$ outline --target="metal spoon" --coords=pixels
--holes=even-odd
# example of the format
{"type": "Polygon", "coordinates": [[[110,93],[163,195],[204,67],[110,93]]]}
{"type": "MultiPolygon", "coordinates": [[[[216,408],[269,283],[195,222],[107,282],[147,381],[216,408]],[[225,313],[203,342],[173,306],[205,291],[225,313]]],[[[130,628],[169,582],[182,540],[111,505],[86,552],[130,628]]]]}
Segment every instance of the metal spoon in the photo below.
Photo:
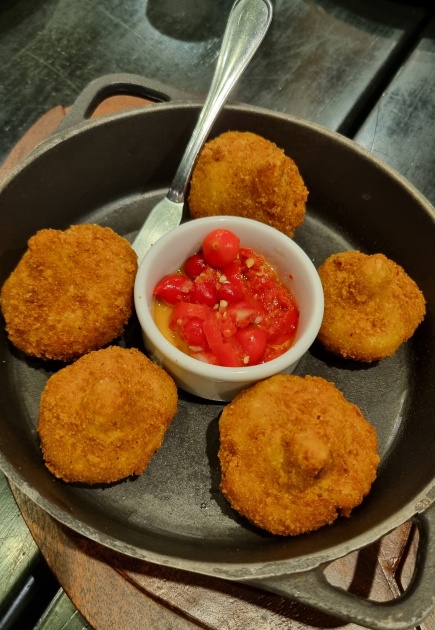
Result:
{"type": "Polygon", "coordinates": [[[218,114],[221,110],[230,92],[256,52],[266,33],[272,18],[272,6],[270,0],[236,0],[230,12],[216,68],[208,94],[192,135],[166,197],[153,208],[132,244],[140,262],[145,254],[156,241],[167,232],[181,223],[186,188],[196,159],[218,114]]]}

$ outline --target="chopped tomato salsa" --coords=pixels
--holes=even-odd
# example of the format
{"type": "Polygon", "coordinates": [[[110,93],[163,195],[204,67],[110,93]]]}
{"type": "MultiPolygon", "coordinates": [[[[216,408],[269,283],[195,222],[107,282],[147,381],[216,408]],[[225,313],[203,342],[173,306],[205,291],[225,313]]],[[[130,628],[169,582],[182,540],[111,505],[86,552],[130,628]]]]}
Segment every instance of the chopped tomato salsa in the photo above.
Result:
{"type": "Polygon", "coordinates": [[[238,237],[228,230],[214,230],[204,239],[201,251],[195,254],[186,261],[181,270],[162,278],[154,289],[154,316],[159,329],[175,346],[195,358],[208,363],[229,367],[240,367],[254,365],[272,360],[287,351],[293,345],[299,318],[299,312],[293,296],[281,281],[273,268],[264,257],[249,248],[241,247],[238,237]]]}

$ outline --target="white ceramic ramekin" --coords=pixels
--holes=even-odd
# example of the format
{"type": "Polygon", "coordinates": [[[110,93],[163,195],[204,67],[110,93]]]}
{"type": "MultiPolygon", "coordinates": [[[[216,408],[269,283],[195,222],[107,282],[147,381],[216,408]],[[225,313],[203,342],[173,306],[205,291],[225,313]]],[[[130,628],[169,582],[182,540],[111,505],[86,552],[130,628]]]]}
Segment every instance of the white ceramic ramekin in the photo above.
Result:
{"type": "Polygon", "coordinates": [[[141,326],[144,342],[151,359],[163,367],[174,379],[180,388],[205,399],[220,401],[229,401],[243,389],[275,374],[293,371],[302,355],[307,351],[317,336],[323,318],[324,300],[322,286],[315,267],[305,252],[291,239],[273,228],[254,220],[228,216],[218,216],[192,220],[172,230],[160,239],[143,258],[137,273],[134,292],[135,309],[141,326]],[[203,239],[208,233],[217,228],[225,228],[233,231],[240,238],[241,246],[249,247],[266,257],[275,267],[281,279],[288,287],[296,300],[300,314],[297,332],[294,344],[290,349],[276,359],[259,365],[236,368],[216,366],[192,358],[176,348],[164,337],[154,322],[151,310],[154,287],[162,277],[176,271],[185,260],[200,250],[203,239]]]}

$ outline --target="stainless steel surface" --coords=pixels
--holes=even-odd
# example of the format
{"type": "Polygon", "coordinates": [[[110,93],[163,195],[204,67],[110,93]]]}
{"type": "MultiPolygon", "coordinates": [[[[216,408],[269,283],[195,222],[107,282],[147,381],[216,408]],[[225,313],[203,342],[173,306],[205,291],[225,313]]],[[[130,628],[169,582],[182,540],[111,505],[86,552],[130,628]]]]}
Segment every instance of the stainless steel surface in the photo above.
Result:
{"type": "Polygon", "coordinates": [[[138,257],[139,264],[147,252],[162,236],[179,225],[182,219],[184,205],[184,201],[175,202],[167,197],[165,197],[156,204],[146,219],[143,225],[132,242],[132,246],[138,257]]]}
{"type": "Polygon", "coordinates": [[[236,0],[230,13],[212,82],[196,125],[179,165],[167,195],[153,208],[132,244],[140,262],[145,254],[156,241],[168,231],[178,226],[182,219],[185,195],[186,190],[195,161],[209,133],[229,94],[250,62],[264,38],[272,20],[273,9],[269,0],[236,0]]]}

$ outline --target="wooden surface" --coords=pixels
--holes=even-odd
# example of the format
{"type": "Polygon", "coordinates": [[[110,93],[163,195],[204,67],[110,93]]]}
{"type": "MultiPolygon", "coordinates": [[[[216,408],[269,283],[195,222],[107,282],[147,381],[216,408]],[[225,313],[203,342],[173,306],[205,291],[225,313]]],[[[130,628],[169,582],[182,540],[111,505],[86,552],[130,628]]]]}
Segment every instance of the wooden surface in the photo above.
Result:
{"type": "MultiPolygon", "coordinates": [[[[153,565],[123,556],[78,535],[56,521],[31,501],[16,488],[12,487],[15,498],[36,542],[60,583],[77,608],[96,630],[127,630],[145,628],[149,630],[185,630],[196,627],[220,630],[281,630],[285,628],[324,628],[337,627],[356,628],[353,624],[346,624],[293,601],[239,584],[153,565]]],[[[344,587],[355,593],[377,600],[384,601],[398,595],[408,583],[411,576],[416,543],[413,530],[406,524],[374,545],[333,563],[327,570],[327,577],[333,584],[344,587]]],[[[56,107],[41,118],[16,146],[0,170],[1,178],[48,134],[52,133],[65,114],[65,108],[56,107]]],[[[118,96],[103,104],[94,115],[103,115],[123,108],[143,104],[118,96]]]]}
{"type": "MultiPolygon", "coordinates": [[[[199,627],[216,630],[271,630],[342,627],[350,630],[359,626],[348,624],[290,600],[239,584],[153,565],[121,555],[84,538],[58,523],[13,486],[13,492],[24,517],[39,547],[67,593],[80,612],[96,630],[141,630],[186,630],[199,627]]],[[[335,585],[347,587],[354,593],[383,602],[399,594],[408,583],[412,569],[413,531],[405,524],[380,542],[334,563],[327,570],[328,579],[335,585]]]]}
{"type": "MultiPolygon", "coordinates": [[[[0,161],[40,116],[57,105],[72,102],[89,82],[99,76],[114,72],[132,72],[193,94],[203,95],[208,89],[232,0],[100,0],[71,2],[67,0],[7,0],[0,3],[0,117],[0,161]]],[[[423,1],[409,2],[393,0],[281,0],[274,3],[274,18],[266,38],[230,98],[234,100],[296,115],[348,134],[357,127],[368,102],[376,96],[419,30],[427,12],[419,6],[423,1]]]]}
{"type": "Polygon", "coordinates": [[[430,20],[422,34],[419,42],[383,93],[357,133],[354,139],[376,156],[397,170],[435,205],[435,179],[433,175],[435,168],[435,101],[435,18],[430,20]]]}

